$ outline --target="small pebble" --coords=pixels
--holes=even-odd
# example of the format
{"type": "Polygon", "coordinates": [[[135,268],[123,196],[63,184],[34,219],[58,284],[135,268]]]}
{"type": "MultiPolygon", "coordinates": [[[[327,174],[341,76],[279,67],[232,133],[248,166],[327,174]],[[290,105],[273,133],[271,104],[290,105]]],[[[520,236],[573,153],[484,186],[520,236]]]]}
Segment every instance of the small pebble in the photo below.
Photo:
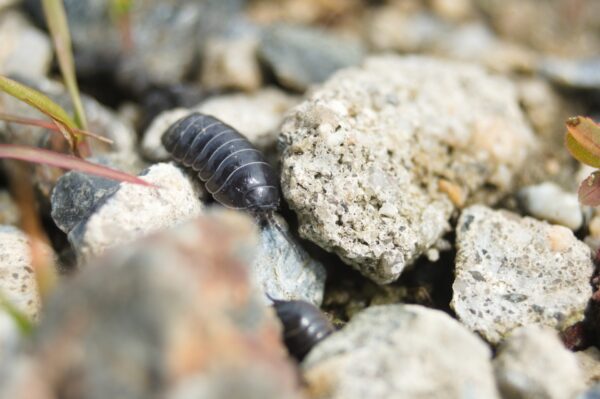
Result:
{"type": "Polygon", "coordinates": [[[557,185],[550,182],[546,182],[535,186],[529,186],[520,190],[517,195],[522,206],[527,213],[536,218],[565,226],[575,231],[581,227],[583,222],[583,213],[576,194],[567,192],[557,185]]]}

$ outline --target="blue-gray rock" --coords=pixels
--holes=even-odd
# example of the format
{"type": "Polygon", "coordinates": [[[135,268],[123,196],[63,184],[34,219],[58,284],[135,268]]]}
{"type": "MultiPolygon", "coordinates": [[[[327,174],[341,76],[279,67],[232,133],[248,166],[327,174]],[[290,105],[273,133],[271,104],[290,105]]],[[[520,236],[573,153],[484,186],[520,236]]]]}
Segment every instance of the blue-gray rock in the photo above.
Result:
{"type": "Polygon", "coordinates": [[[275,299],[287,300],[300,299],[310,302],[318,306],[322,303],[326,274],[322,264],[311,258],[295,239],[290,234],[283,218],[275,215],[276,224],[268,224],[260,231],[260,240],[256,257],[251,266],[255,280],[262,286],[266,294],[275,299]]]}
{"type": "Polygon", "coordinates": [[[57,182],[51,194],[51,216],[57,226],[64,232],[68,234],[77,224],[87,219],[95,207],[102,199],[116,191],[119,185],[118,181],[103,178],[75,171],[71,171],[62,176],[57,182]]]}
{"type": "Polygon", "coordinates": [[[549,58],[542,61],[540,65],[540,73],[556,83],[563,86],[576,89],[583,89],[600,90],[600,57],[580,59],[569,59],[549,58]]]}
{"type": "Polygon", "coordinates": [[[343,39],[314,28],[289,25],[275,25],[266,29],[263,33],[259,49],[259,55],[264,63],[270,68],[281,85],[291,89],[302,91],[312,84],[323,82],[335,71],[342,68],[358,64],[364,56],[364,50],[359,43],[343,39]]]}
{"type": "Polygon", "coordinates": [[[600,399],[600,383],[578,396],[577,399],[600,399]]]}

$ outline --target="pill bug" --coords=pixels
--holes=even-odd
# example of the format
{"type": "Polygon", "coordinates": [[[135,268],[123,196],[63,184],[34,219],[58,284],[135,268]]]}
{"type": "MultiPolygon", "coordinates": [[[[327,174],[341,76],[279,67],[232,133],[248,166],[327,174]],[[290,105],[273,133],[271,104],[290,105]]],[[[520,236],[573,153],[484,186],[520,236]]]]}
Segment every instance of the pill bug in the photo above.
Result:
{"type": "Polygon", "coordinates": [[[242,135],[232,127],[209,115],[198,113],[193,113],[174,123],[162,137],[162,143],[174,159],[197,172],[199,177],[205,184],[206,188],[216,201],[227,207],[267,215],[278,208],[280,196],[277,177],[273,169],[266,161],[261,152],[257,149],[242,135]]]}
{"type": "Polygon", "coordinates": [[[320,309],[308,302],[300,300],[295,300],[287,301],[270,298],[273,302],[274,307],[278,317],[283,325],[283,339],[289,353],[300,362],[316,344],[321,341],[334,331],[334,327],[320,309]]]}

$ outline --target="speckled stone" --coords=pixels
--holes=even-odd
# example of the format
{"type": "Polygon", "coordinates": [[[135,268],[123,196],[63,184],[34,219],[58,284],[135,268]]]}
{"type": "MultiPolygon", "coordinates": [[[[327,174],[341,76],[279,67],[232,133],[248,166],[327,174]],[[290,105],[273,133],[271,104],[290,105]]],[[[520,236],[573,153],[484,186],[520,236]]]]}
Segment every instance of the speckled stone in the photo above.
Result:
{"type": "Polygon", "coordinates": [[[575,238],[571,230],[527,217],[523,218],[506,211],[496,211],[480,205],[475,205],[464,210],[459,219],[456,231],[456,276],[453,286],[453,297],[451,305],[460,321],[470,329],[480,334],[491,343],[497,343],[514,328],[529,324],[541,324],[561,330],[583,319],[586,306],[591,295],[590,279],[594,268],[589,247],[575,238]]]}
{"type": "Polygon", "coordinates": [[[301,235],[327,250],[334,252],[364,275],[379,283],[388,283],[397,279],[405,268],[437,244],[450,227],[448,221],[453,212],[470,201],[493,202],[512,189],[514,174],[523,164],[535,140],[521,113],[513,86],[505,79],[490,75],[477,66],[422,57],[381,56],[368,59],[362,67],[346,69],[337,73],[291,112],[283,124],[280,138],[283,194],[291,208],[298,214],[301,235]]]}
{"type": "Polygon", "coordinates": [[[575,355],[563,346],[555,331],[548,327],[531,325],[519,328],[510,334],[498,349],[498,354],[493,363],[499,388],[504,398],[542,398],[553,399],[574,398],[583,391],[585,385],[582,372],[577,362],[575,355]]]}
{"type": "Polygon", "coordinates": [[[314,399],[377,399],[398,398],[431,399],[498,398],[490,360],[491,352],[484,342],[446,314],[442,312],[415,305],[387,305],[370,307],[356,315],[342,330],[334,333],[316,345],[302,364],[303,373],[308,385],[310,397],[314,399]]]}
{"type": "Polygon", "coordinates": [[[198,216],[202,209],[201,199],[203,192],[197,179],[171,163],[160,163],[152,166],[140,175],[142,179],[157,186],[150,187],[121,182],[116,191],[97,206],[88,219],[81,222],[71,230],[68,237],[82,262],[99,255],[109,248],[127,243],[156,231],[173,226],[198,216]]]}

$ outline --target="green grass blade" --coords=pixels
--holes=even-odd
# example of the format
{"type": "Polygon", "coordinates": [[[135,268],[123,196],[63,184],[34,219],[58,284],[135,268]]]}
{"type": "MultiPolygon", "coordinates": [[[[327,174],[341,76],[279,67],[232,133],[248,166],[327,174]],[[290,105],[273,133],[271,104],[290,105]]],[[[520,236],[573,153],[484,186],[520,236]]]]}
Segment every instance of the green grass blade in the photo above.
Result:
{"type": "Polygon", "coordinates": [[[87,121],[82,103],[76,78],[72,49],[71,39],[68,26],[66,14],[62,0],[42,0],[45,16],[54,45],[58,61],[63,77],[64,81],[73,103],[75,114],[75,121],[79,129],[87,129],[87,121]]]}
{"type": "Polygon", "coordinates": [[[0,158],[5,158],[49,165],[65,169],[78,171],[114,180],[152,187],[157,187],[151,184],[136,176],[101,165],[89,162],[77,157],[34,147],[8,144],[0,144],[0,158]]]}
{"type": "Polygon", "coordinates": [[[76,129],[77,127],[75,123],[64,109],[59,105],[52,101],[49,97],[38,91],[6,77],[0,75],[0,89],[10,95],[30,105],[46,115],[62,124],[69,129],[76,129]]]}

